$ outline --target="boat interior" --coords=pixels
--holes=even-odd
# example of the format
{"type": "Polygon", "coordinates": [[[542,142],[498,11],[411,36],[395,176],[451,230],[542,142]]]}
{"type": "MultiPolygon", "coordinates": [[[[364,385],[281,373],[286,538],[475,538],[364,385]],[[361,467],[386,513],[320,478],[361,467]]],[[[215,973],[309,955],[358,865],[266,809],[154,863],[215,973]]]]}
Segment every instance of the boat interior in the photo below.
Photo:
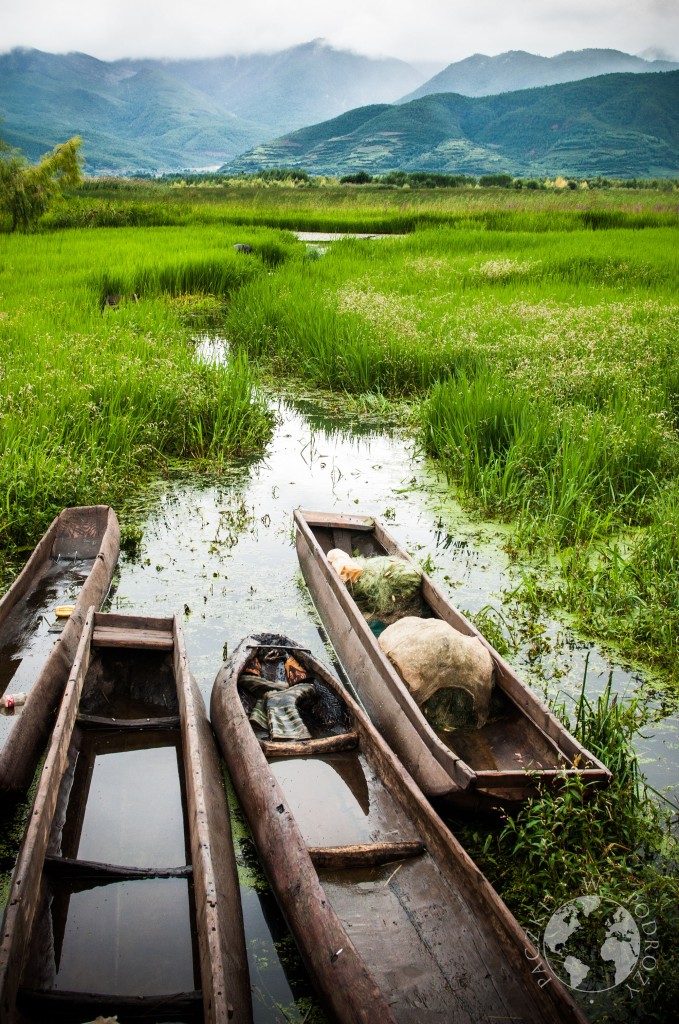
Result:
{"type": "MultiPolygon", "coordinates": [[[[68,619],[56,617],[56,607],[74,604],[83,583],[89,575],[102,542],[106,527],[106,509],[88,510],[87,524],[83,522],[79,509],[63,511],[59,521],[60,528],[43,560],[38,566],[27,590],[16,602],[3,619],[0,634],[0,696],[17,693],[28,694],[37,678],[54,643],[68,619]],[[85,524],[88,532],[83,533],[85,524]]],[[[22,710],[21,704],[10,710],[0,709],[0,750],[4,744],[22,710]]]]}
{"type": "MultiPolygon", "coordinates": [[[[42,668],[55,641],[68,619],[56,617],[55,610],[58,606],[73,604],[82,585],[93,565],[93,559],[77,558],[51,559],[43,564],[27,593],[18,601],[3,623],[0,638],[0,694],[29,693],[42,668]]],[[[0,749],[2,748],[16,720],[22,714],[22,706],[18,705],[13,710],[0,710],[0,749]]]]}
{"type": "Polygon", "coordinates": [[[183,1021],[189,1024],[203,1020],[200,975],[177,693],[172,660],[173,632],[166,632],[162,650],[98,646],[95,628],[93,650],[49,835],[38,905],[17,1002],[24,1021],[83,1021],[104,1013],[118,1014],[118,1020],[183,1021]]]}
{"type": "MultiPolygon", "coordinates": [[[[431,727],[441,741],[459,756],[475,773],[559,770],[572,767],[572,762],[553,740],[536,728],[500,685],[495,684],[493,691],[490,716],[485,725],[478,729],[443,729],[430,723],[431,727]]],[[[312,525],[310,529],[325,554],[336,547],[348,554],[369,557],[394,553],[379,542],[372,529],[342,528],[312,525]]],[[[421,616],[432,617],[437,614],[427,600],[427,594],[423,591],[421,616]]]]}
{"type": "MultiPolygon", "coordinates": [[[[318,677],[312,679],[317,695],[299,703],[299,712],[312,738],[298,742],[272,739],[259,724],[250,722],[306,845],[324,891],[346,931],[401,1024],[421,1024],[421,1020],[451,1020],[479,1024],[479,1006],[492,1009],[495,1019],[510,1019],[512,1010],[526,1001],[518,971],[512,969],[510,956],[489,971],[487,950],[497,945],[497,936],[488,941],[488,923],[469,891],[469,881],[448,856],[446,869],[429,851],[427,838],[408,812],[377,755],[362,740],[336,694],[318,677]],[[327,707],[335,709],[335,715],[327,717],[327,707]]],[[[267,659],[255,648],[241,673],[281,675],[290,652],[272,649],[267,659]]],[[[252,714],[252,699],[238,684],[245,714],[252,714]]]]}

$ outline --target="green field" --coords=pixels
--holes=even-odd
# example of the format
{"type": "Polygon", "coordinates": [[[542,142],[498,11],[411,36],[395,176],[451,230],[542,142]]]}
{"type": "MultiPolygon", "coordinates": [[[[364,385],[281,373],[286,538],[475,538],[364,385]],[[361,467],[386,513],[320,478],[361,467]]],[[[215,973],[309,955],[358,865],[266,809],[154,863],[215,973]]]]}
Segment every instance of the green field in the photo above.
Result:
{"type": "Polygon", "coordinates": [[[344,240],[320,259],[286,263],[275,276],[250,280],[233,298],[227,314],[227,333],[235,345],[278,371],[335,391],[378,394],[394,401],[414,401],[421,445],[444,465],[457,492],[480,511],[515,524],[515,544],[525,551],[539,548],[563,564],[562,584],[550,596],[605,636],[676,674],[678,629],[676,584],[679,494],[677,490],[679,387],[676,230],[671,228],[547,231],[496,231],[462,227],[421,230],[403,238],[379,242],[344,240]]]}
{"type": "MultiPolygon", "coordinates": [[[[418,190],[235,183],[219,187],[106,182],[86,184],[28,235],[0,235],[0,567],[6,582],[59,508],[77,503],[112,502],[129,530],[130,511],[153,479],[180,464],[206,476],[218,474],[234,456],[261,455],[272,433],[271,394],[319,387],[341,407],[399,420],[447,475],[451,492],[478,517],[508,523],[507,553],[526,574],[530,602],[569,618],[581,632],[651,665],[667,688],[679,681],[679,303],[679,210],[675,191],[446,189],[418,190]],[[291,230],[383,231],[393,236],[377,241],[347,239],[313,248],[297,241],[291,230]],[[204,333],[223,335],[230,345],[225,365],[196,358],[204,333]],[[250,256],[233,251],[237,241],[252,245],[250,256]],[[551,584],[535,584],[535,566],[551,584]]],[[[637,895],[649,900],[662,928],[658,983],[640,1019],[660,1019],[673,1001],[672,952],[676,945],[675,886],[664,814],[650,803],[629,748],[642,720],[641,704],[620,705],[610,695],[581,705],[577,728],[584,743],[615,767],[615,785],[591,800],[576,785],[532,803],[499,830],[461,824],[459,836],[524,924],[547,892],[566,900],[588,884],[626,905],[637,895]]]]}
{"type": "MultiPolygon", "coordinates": [[[[253,275],[267,273],[261,257],[249,262],[239,259],[221,230],[190,227],[179,229],[102,229],[5,236],[0,239],[0,344],[2,348],[2,376],[0,380],[0,484],[4,498],[0,524],[0,544],[6,554],[14,546],[31,545],[58,509],[73,504],[101,501],[122,505],[148,476],[164,471],[170,461],[187,458],[214,469],[225,456],[260,451],[271,432],[271,418],[245,354],[220,370],[195,360],[196,323],[253,275]],[[120,296],[116,306],[105,304],[107,296],[120,296]]],[[[255,232],[260,249],[273,258],[288,250],[269,231],[255,232]]]]}
{"type": "Polygon", "coordinates": [[[5,497],[0,527],[2,551],[33,543],[57,508],[76,502],[103,500],[124,503],[130,486],[176,459],[198,459],[212,468],[227,454],[260,451],[271,430],[265,402],[257,390],[257,373],[275,373],[338,393],[371,396],[395,409],[407,399],[424,449],[443,464],[459,497],[480,511],[513,524],[515,552],[539,550],[564,568],[548,598],[579,616],[588,629],[677,677],[677,636],[679,352],[677,205],[674,191],[630,190],[387,189],[236,183],[207,187],[91,181],[44,219],[39,234],[0,236],[0,340],[3,356],[0,390],[0,479],[5,497]],[[238,355],[226,369],[197,363],[192,343],[201,314],[216,317],[238,355]],[[308,249],[280,228],[385,230],[397,236],[376,242],[346,239],[322,253],[308,249]],[[248,259],[232,250],[234,241],[250,242],[255,252],[248,259]],[[101,305],[110,293],[123,297],[115,308],[101,305]]]}

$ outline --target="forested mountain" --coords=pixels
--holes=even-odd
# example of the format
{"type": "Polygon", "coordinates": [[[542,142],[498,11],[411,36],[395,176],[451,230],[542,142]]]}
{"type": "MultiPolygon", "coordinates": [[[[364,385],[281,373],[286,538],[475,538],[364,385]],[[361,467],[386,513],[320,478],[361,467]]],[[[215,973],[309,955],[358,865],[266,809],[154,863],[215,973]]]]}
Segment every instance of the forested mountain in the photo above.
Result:
{"type": "Polygon", "coordinates": [[[371,101],[393,101],[422,81],[423,76],[404,62],[388,59],[373,59],[334,49],[319,40],[276,53],[182,61],[142,60],[101,61],[83,54],[54,55],[35,50],[16,50],[0,56],[0,111],[2,136],[33,159],[75,133],[81,135],[88,171],[215,167],[257,143],[371,101]]]}
{"type": "Polygon", "coordinates": [[[677,73],[670,62],[648,61],[612,50],[588,50],[545,58],[517,51],[494,57],[475,56],[451,65],[422,86],[422,74],[399,60],[369,58],[333,48],[319,40],[276,53],[189,60],[121,60],[108,63],[80,53],[62,55],[19,49],[0,56],[0,135],[33,160],[66,138],[80,134],[88,173],[117,173],[229,167],[236,169],[294,165],[318,173],[379,172],[395,169],[477,174],[504,171],[518,175],[560,173],[575,175],[660,176],[677,174],[677,73]],[[581,80],[552,86],[541,83],[563,76],[581,80]],[[601,70],[623,69],[626,73],[584,77],[601,70]],[[521,90],[507,92],[517,82],[521,90]]]}
{"type": "Polygon", "coordinates": [[[522,51],[510,51],[494,56],[478,54],[451,64],[403,98],[403,102],[433,94],[453,92],[468,96],[484,96],[580,80],[611,73],[646,73],[679,70],[679,63],[665,60],[648,60],[612,49],[585,49],[580,51],[568,51],[552,57],[545,57],[522,51]]]}
{"type": "Polygon", "coordinates": [[[428,96],[402,104],[363,107],[260,146],[232,162],[229,169],[245,171],[278,166],[299,167],[316,174],[383,173],[393,170],[478,174],[505,172],[520,176],[564,174],[570,176],[654,177],[679,176],[679,70],[665,73],[607,75],[578,82],[475,98],[448,93],[428,96]]]}

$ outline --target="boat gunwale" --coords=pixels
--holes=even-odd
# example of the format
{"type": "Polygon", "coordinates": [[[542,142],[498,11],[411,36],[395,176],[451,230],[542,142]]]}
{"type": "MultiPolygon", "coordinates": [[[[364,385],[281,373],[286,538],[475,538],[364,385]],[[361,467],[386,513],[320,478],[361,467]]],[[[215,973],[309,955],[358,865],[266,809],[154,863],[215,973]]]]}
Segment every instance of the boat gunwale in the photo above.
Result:
{"type": "MultiPolygon", "coordinates": [[[[464,897],[470,906],[476,905],[483,921],[488,913],[492,918],[491,932],[504,935],[503,945],[509,944],[515,962],[559,1011],[558,1019],[586,1024],[586,1020],[563,985],[544,963],[538,950],[469,855],[435,811],[427,798],[356,701],[330,670],[307,650],[300,649],[300,661],[306,662],[314,675],[344,701],[352,720],[351,727],[358,735],[358,748],[405,816],[413,822],[424,848],[454,891],[460,890],[460,874],[464,883],[464,897]],[[550,980],[540,986],[535,979],[536,970],[550,980]]],[[[288,803],[242,707],[238,690],[238,679],[257,636],[242,640],[216,677],[211,698],[211,718],[226,759],[240,765],[240,775],[233,781],[238,791],[244,788],[243,775],[247,778],[249,788],[261,791],[272,821],[277,822],[284,816],[279,811],[288,803]],[[255,784],[249,783],[252,767],[255,784]]],[[[251,814],[246,799],[241,798],[257,844],[265,871],[279,899],[276,870],[271,865],[279,847],[275,836],[262,841],[261,836],[266,834],[267,815],[251,814]]],[[[307,847],[294,816],[286,810],[295,833],[295,845],[300,863],[296,878],[307,879],[309,870],[322,890],[317,867],[308,850],[313,850],[317,860],[320,847],[307,847]]],[[[300,933],[302,946],[307,935],[303,922],[293,922],[299,906],[298,895],[289,906],[285,897],[281,898],[283,912],[294,935],[300,933]]],[[[256,645],[261,649],[278,647],[267,638],[267,642],[256,645]]],[[[355,1020],[339,1016],[340,1020],[355,1020]]]]}
{"type": "Polygon", "coordinates": [[[190,669],[182,630],[175,614],[173,621],[174,650],[173,662],[178,694],[192,866],[200,956],[202,989],[206,1024],[227,1024],[234,1019],[245,1024],[252,1020],[248,964],[245,948],[243,916],[227,799],[220,770],[215,740],[202,697],[190,669]],[[225,913],[224,903],[228,904],[229,913],[225,913]]]}
{"type": "MultiPolygon", "coordinates": [[[[420,739],[456,784],[464,791],[483,790],[503,783],[531,789],[536,778],[553,781],[575,776],[583,778],[588,785],[604,785],[610,782],[611,772],[597,757],[580,744],[487,640],[374,517],[316,512],[297,508],[294,513],[300,562],[305,569],[299,547],[299,537],[303,537],[310,554],[319,567],[341,610],[347,618],[389,693],[409,719],[420,739]],[[462,632],[479,639],[490,654],[496,669],[496,684],[558,757],[565,758],[565,766],[524,771],[474,769],[441,740],[431,727],[388,658],[384,654],[350,592],[330,566],[326,554],[314,533],[314,528],[352,532],[358,529],[373,533],[377,542],[387,553],[404,559],[421,571],[423,597],[436,616],[450,622],[462,632]],[[577,768],[573,762],[578,756],[590,762],[591,767],[577,768]],[[544,719],[546,729],[536,717],[544,719]]],[[[448,796],[454,801],[457,793],[453,789],[448,796]]],[[[310,593],[315,602],[316,596],[310,586],[310,593]]]]}
{"type": "Polygon", "coordinates": [[[73,665],[64,691],[27,826],[12,877],[10,890],[2,924],[2,938],[0,942],[0,1024],[10,1024],[14,1019],[14,1010],[38,902],[40,885],[52,821],[55,813],[60,785],[66,767],[70,743],[76,719],[80,696],[90,660],[94,610],[93,605],[88,611],[73,665]]]}
{"type": "MultiPolygon", "coordinates": [[[[94,633],[98,624],[120,622],[152,623],[173,636],[173,681],[178,700],[182,758],[178,767],[185,790],[187,830],[191,854],[191,863],[175,868],[160,867],[159,877],[191,877],[196,894],[196,928],[206,1024],[251,1023],[252,1017],[241,903],[226,798],[216,748],[202,698],[189,668],[179,617],[153,619],[100,614],[90,605],[60,707],[14,872],[0,940],[0,1024],[13,1024],[22,974],[29,951],[32,926],[38,906],[43,872],[56,869],[47,853],[60,791],[75,731],[85,677],[95,648],[94,633]],[[234,944],[226,948],[226,937],[234,944]],[[224,832],[229,840],[224,846],[224,832]]],[[[129,866],[101,864],[101,869],[122,870],[122,877],[130,872],[129,866]]],[[[187,993],[168,993],[170,999],[187,993]]],[[[176,725],[167,732],[176,732],[176,725]]]]}

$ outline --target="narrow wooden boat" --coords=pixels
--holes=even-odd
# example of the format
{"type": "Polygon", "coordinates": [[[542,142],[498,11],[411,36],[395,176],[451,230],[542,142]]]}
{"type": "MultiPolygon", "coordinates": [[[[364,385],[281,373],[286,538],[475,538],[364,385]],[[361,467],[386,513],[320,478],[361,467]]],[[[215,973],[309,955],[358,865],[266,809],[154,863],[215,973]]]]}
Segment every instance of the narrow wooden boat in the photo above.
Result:
{"type": "Polygon", "coordinates": [[[494,666],[494,712],[483,728],[435,732],[382,649],[347,587],[327,561],[327,552],[334,548],[364,556],[391,555],[413,562],[383,526],[371,517],[296,510],[294,514],[297,550],[302,572],[314,602],[341,663],[371,719],[423,791],[430,797],[442,797],[460,806],[481,809],[515,804],[534,794],[539,786],[560,784],[565,777],[577,775],[590,784],[603,785],[611,779],[609,770],[577,741],[489,643],[454,606],[424,572],[420,589],[425,616],[439,617],[465,635],[478,637],[490,652],[494,666]]]}
{"type": "Polygon", "coordinates": [[[179,620],[95,614],[90,608],[47,753],[28,826],[13,875],[0,942],[0,1023],[79,1022],[111,1014],[121,1021],[251,1022],[251,1007],[240,897],[226,799],[216,746],[199,692],[189,669],[179,620]]]}
{"type": "Polygon", "coordinates": [[[341,1024],[428,1024],[477,1024],[481,1021],[566,1022],[585,1021],[566,990],[548,969],[537,950],[360,709],[327,668],[284,636],[264,634],[244,639],[216,677],[211,699],[211,720],[252,832],[263,866],[309,970],[328,1009],[341,1024]],[[310,739],[274,739],[252,721],[252,676],[313,681],[297,708],[310,739]]]}
{"type": "Polygon", "coordinates": [[[66,508],[52,523],[19,575],[0,601],[0,697],[20,691],[27,694],[26,702],[11,713],[0,713],[0,794],[15,797],[27,792],[50,733],[81,635],[86,614],[90,605],[100,607],[109,589],[120,549],[120,528],[114,511],[106,505],[66,508]],[[55,608],[62,604],[74,604],[75,608],[60,632],[48,625],[48,618],[54,622],[55,608]]]}

